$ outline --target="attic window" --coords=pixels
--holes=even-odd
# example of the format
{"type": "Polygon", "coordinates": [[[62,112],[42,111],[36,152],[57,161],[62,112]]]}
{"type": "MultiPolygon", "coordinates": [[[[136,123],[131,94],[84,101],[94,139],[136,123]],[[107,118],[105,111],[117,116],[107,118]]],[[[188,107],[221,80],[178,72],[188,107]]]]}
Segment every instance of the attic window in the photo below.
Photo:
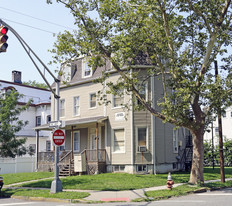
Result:
{"type": "Polygon", "coordinates": [[[84,60],[82,66],[82,77],[84,78],[92,76],[92,68],[88,65],[88,61],[86,60],[84,60]]]}
{"type": "Polygon", "coordinates": [[[77,71],[77,65],[72,65],[71,68],[71,78],[72,80],[77,71]]]}

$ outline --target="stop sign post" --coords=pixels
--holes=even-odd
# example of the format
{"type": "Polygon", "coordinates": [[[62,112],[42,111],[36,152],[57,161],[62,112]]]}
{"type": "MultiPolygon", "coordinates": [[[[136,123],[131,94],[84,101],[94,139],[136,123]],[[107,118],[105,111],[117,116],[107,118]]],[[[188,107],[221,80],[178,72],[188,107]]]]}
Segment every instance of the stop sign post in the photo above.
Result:
{"type": "Polygon", "coordinates": [[[65,135],[63,131],[59,129],[55,130],[53,134],[53,139],[52,137],[54,145],[59,146],[63,145],[65,141],[65,135]]]}

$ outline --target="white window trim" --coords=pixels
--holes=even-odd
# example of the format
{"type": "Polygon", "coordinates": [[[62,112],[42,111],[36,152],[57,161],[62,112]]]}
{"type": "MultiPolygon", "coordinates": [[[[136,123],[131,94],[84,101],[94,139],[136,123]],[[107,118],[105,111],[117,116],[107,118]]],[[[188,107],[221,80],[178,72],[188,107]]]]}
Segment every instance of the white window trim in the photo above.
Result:
{"type": "Polygon", "coordinates": [[[146,128],[146,148],[147,148],[146,152],[145,152],[142,153],[146,153],[148,152],[149,148],[149,140],[148,142],[149,138],[148,139],[149,135],[148,136],[149,129],[148,131],[149,127],[146,125],[138,125],[140,126],[136,126],[136,153],[141,153],[143,152],[139,152],[141,151],[138,151],[138,145],[139,147],[138,142],[138,129],[141,128],[146,128]]]}
{"type": "Polygon", "coordinates": [[[179,134],[178,130],[173,130],[173,153],[178,154],[178,149],[179,151],[178,144],[178,136],[179,134]],[[176,135],[176,145],[174,145],[174,136],[176,135]],[[175,150],[175,148],[176,146],[177,150],[175,150]],[[175,134],[175,133],[176,133],[177,134],[175,134]]]}
{"type": "Polygon", "coordinates": [[[90,74],[86,76],[85,73],[85,64],[88,63],[87,59],[83,59],[82,62],[82,78],[86,78],[91,77],[93,72],[92,69],[91,67],[90,69],[90,74]]]}
{"type": "MultiPolygon", "coordinates": [[[[147,82],[143,85],[145,85],[145,100],[147,103],[148,99],[148,82],[147,82]]],[[[138,101],[139,101],[135,96],[136,100],[136,105],[138,105],[138,101]]]]}
{"type": "Polygon", "coordinates": [[[94,93],[90,93],[89,96],[89,109],[96,109],[97,107],[97,96],[96,92],[92,92],[94,93]],[[91,107],[91,95],[92,95],[95,94],[96,96],[96,106],[95,107],[91,107]]]}
{"type": "Polygon", "coordinates": [[[126,131],[125,128],[121,127],[119,128],[113,128],[111,131],[112,142],[113,148],[112,153],[117,154],[121,154],[126,153],[126,137],[125,139],[126,135],[126,131]],[[114,131],[117,130],[122,130],[123,128],[124,132],[124,151],[114,151],[114,131]]]}
{"type": "Polygon", "coordinates": [[[76,152],[80,152],[80,131],[74,131],[73,136],[73,151],[76,152]],[[75,133],[79,133],[78,138],[79,138],[78,145],[79,150],[74,150],[75,146],[74,148],[74,141],[75,133]]]}
{"type": "MultiPolygon", "coordinates": [[[[117,106],[115,108],[114,103],[114,99],[115,95],[113,93],[112,95],[112,109],[114,109],[123,108],[124,106],[123,105],[117,106]]],[[[125,104],[125,90],[123,90],[123,104],[125,104]]]]}
{"type": "Polygon", "coordinates": [[[59,109],[60,117],[61,118],[65,117],[66,110],[65,112],[66,104],[65,99],[60,99],[59,105],[60,107],[59,109]],[[64,109],[63,107],[64,111],[64,115],[62,116],[61,117],[61,101],[64,101],[64,109]]]}
{"type": "Polygon", "coordinates": [[[80,103],[80,96],[74,96],[73,99],[73,115],[74,117],[79,116],[80,116],[80,111],[81,113],[80,108],[81,108],[80,103]],[[77,114],[75,114],[74,104],[75,102],[75,98],[79,97],[77,98],[79,98],[79,113],[77,114]]]}

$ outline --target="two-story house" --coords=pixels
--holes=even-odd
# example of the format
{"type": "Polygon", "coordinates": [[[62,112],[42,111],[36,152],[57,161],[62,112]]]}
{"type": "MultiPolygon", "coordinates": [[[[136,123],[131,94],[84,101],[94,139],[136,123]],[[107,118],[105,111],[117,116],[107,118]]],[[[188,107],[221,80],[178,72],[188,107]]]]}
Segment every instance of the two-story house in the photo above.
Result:
{"type": "MultiPolygon", "coordinates": [[[[140,102],[132,101],[133,97],[131,93],[124,92],[124,95],[116,95],[106,93],[106,84],[96,83],[92,82],[101,76],[104,71],[111,74],[106,81],[111,81],[115,82],[119,79],[119,75],[112,67],[111,63],[106,63],[106,65],[93,70],[89,67],[86,57],[81,57],[70,64],[63,64],[61,68],[63,75],[61,80],[67,82],[60,85],[60,119],[64,124],[63,129],[66,135],[65,140],[65,145],[60,149],[65,149],[66,157],[75,160],[75,171],[80,172],[85,171],[91,174],[98,172],[117,172],[140,173],[160,173],[184,169],[187,157],[190,152],[186,150],[186,146],[189,142],[189,132],[182,128],[174,130],[174,126],[168,123],[164,123],[159,119],[155,117],[145,110],[141,111],[134,110],[134,106],[140,102]],[[98,91],[102,91],[106,99],[111,104],[99,104],[98,91]],[[126,109],[123,104],[129,105],[129,109],[126,109]]],[[[140,92],[143,94],[147,101],[151,101],[154,107],[158,108],[157,101],[162,97],[163,93],[162,85],[158,77],[149,77],[140,92]]],[[[148,65],[141,63],[131,67],[131,72],[137,72],[142,81],[145,75],[146,76],[148,65]]],[[[56,108],[54,96],[52,96],[51,106],[52,116],[52,120],[56,119],[55,114],[56,108]]],[[[48,124],[37,128],[38,129],[48,129],[48,124]]],[[[61,162],[65,159],[61,157],[61,162]]]]}
{"type": "Polygon", "coordinates": [[[36,153],[36,145],[39,145],[38,151],[42,152],[43,151],[51,151],[50,131],[41,131],[37,134],[34,129],[38,125],[45,124],[51,120],[51,102],[50,95],[51,97],[51,92],[47,90],[22,84],[21,77],[22,75],[20,71],[12,71],[12,82],[8,81],[0,80],[0,88],[1,92],[5,92],[10,89],[14,89],[23,95],[18,102],[18,106],[26,104],[31,98],[32,102],[27,109],[20,114],[19,119],[24,121],[28,121],[28,124],[20,131],[16,135],[17,138],[27,138],[26,145],[27,148],[31,147],[36,153]],[[41,136],[39,140],[37,137],[37,135],[41,136]],[[36,142],[39,141],[39,144],[36,142]]]}

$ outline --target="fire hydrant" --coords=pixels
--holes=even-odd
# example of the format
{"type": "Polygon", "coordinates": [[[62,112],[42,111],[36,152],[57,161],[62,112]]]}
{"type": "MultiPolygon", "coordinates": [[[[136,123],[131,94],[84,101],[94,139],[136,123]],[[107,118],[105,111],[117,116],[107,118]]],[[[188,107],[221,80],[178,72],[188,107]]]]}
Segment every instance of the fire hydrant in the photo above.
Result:
{"type": "Polygon", "coordinates": [[[170,172],[169,172],[167,180],[167,188],[168,190],[172,190],[172,189],[174,182],[172,179],[171,174],[170,172]]]}

